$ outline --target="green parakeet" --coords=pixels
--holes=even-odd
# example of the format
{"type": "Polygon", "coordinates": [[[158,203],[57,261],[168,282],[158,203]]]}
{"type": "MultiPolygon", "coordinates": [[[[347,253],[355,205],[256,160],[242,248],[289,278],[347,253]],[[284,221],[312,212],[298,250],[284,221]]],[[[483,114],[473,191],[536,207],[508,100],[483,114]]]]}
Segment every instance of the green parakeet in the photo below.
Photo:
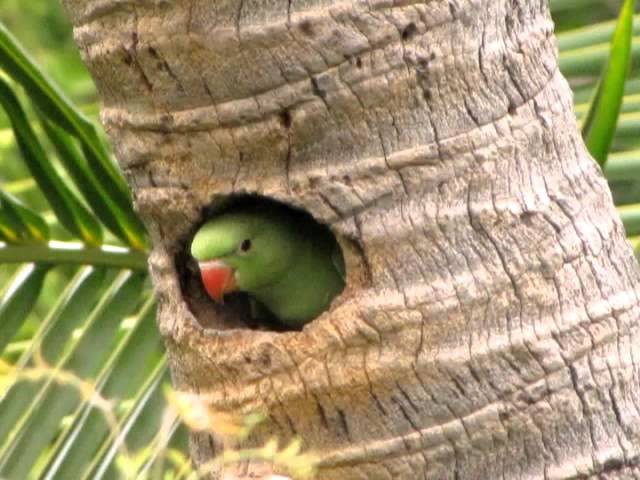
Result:
{"type": "Polygon", "coordinates": [[[208,221],[196,232],[191,245],[191,254],[197,260],[205,289],[211,298],[221,303],[225,294],[237,291],[246,292],[270,311],[282,323],[291,327],[300,327],[327,309],[332,301],[344,288],[344,261],[337,242],[327,229],[301,215],[265,208],[247,207],[230,211],[208,221]]]}

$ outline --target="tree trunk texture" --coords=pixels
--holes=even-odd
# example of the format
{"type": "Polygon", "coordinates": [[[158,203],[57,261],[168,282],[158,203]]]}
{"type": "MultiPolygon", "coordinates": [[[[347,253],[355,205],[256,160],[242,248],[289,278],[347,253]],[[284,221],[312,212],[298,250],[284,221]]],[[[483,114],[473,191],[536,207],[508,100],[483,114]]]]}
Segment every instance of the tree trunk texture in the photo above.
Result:
{"type": "MultiPolygon", "coordinates": [[[[271,419],[243,443],[257,446],[273,435],[285,442],[298,434],[319,460],[319,479],[495,479],[640,478],[639,271],[601,172],[586,151],[576,126],[569,87],[558,70],[553,29],[546,0],[65,0],[77,41],[103,100],[102,117],[155,246],[149,261],[160,305],[159,326],[165,337],[175,388],[198,395],[215,409],[232,412],[268,411],[271,419]],[[344,250],[348,269],[347,288],[327,312],[297,333],[249,329],[231,306],[216,308],[204,297],[185,255],[191,235],[215,197],[233,193],[257,193],[300,207],[333,228],[344,250]]],[[[200,465],[218,453],[219,444],[204,434],[192,434],[192,459],[200,465]]],[[[247,464],[227,467],[226,474],[259,468],[247,464]]]]}

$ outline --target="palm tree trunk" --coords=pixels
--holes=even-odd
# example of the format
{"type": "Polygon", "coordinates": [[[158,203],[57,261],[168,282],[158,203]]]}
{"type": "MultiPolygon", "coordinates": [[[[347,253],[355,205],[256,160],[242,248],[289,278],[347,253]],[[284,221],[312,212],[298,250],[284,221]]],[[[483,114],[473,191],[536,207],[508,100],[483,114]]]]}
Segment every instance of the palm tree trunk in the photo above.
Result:
{"type": "MultiPolygon", "coordinates": [[[[627,478],[640,472],[640,422],[638,298],[639,271],[601,173],[585,149],[575,123],[569,87],[558,70],[551,20],[545,0],[315,0],[115,1],[64,0],[82,53],[103,99],[102,117],[155,245],[150,264],[160,304],[159,326],[166,339],[175,388],[198,394],[217,410],[246,412],[266,409],[271,419],[245,442],[258,445],[274,434],[283,440],[299,435],[318,456],[320,479],[514,478],[627,478]],[[334,229],[345,251],[349,286],[330,311],[296,333],[249,329],[230,308],[215,311],[203,298],[183,252],[204,210],[217,196],[245,192],[262,194],[303,208],[334,229]]],[[[215,444],[206,434],[192,436],[192,456],[199,465],[215,456],[215,444]]]]}

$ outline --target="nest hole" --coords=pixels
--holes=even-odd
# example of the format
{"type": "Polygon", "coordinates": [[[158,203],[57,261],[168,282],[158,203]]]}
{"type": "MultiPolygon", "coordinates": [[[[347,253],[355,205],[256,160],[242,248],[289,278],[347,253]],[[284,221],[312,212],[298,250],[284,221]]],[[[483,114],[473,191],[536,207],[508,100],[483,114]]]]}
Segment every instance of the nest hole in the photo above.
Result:
{"type": "MultiPolygon", "coordinates": [[[[183,298],[197,321],[203,328],[217,330],[243,329],[279,332],[300,331],[305,324],[310,323],[312,318],[298,325],[294,325],[281,319],[261,303],[249,292],[239,291],[226,294],[222,304],[211,299],[204,286],[197,261],[191,256],[191,246],[194,236],[204,224],[216,218],[232,212],[251,211],[266,215],[274,214],[285,217],[291,222],[292,228],[330,243],[334,246],[340,262],[344,266],[344,254],[334,234],[328,226],[319,222],[310,214],[303,210],[264,196],[246,194],[219,197],[203,209],[200,218],[189,234],[180,244],[175,260],[183,298]],[[260,309],[256,317],[256,303],[260,309]]],[[[334,297],[339,296],[344,290],[344,286],[334,297]]],[[[343,271],[345,281],[347,273],[343,271]]],[[[307,278],[312,283],[314,278],[307,278]]]]}

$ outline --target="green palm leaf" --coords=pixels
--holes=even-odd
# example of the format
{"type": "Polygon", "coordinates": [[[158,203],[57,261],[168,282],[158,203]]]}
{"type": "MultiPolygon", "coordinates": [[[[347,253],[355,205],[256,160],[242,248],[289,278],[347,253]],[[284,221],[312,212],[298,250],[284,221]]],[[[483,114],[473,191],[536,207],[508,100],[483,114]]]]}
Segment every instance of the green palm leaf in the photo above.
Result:
{"type": "Polygon", "coordinates": [[[120,441],[124,441],[133,451],[141,451],[149,446],[158,431],[166,405],[166,401],[161,387],[168,382],[169,378],[168,370],[164,362],[157,366],[156,371],[148,378],[146,383],[133,401],[132,407],[120,422],[119,430],[122,434],[122,439],[117,439],[112,436],[102,444],[94,459],[90,464],[81,478],[85,480],[93,480],[119,478],[118,471],[115,461],[119,451],[120,441]]]}
{"type": "Polygon", "coordinates": [[[37,138],[16,96],[7,83],[0,78],[0,103],[8,115],[14,130],[17,143],[22,153],[24,160],[43,193],[47,198],[59,221],[70,233],[79,238],[86,244],[95,246],[102,244],[102,230],[97,221],[71,191],[60,177],[48,160],[46,153],[37,138]]]}
{"type": "MultiPolygon", "coordinates": [[[[80,404],[81,400],[77,390],[69,386],[56,384],[53,380],[48,380],[42,387],[26,410],[23,416],[6,443],[0,450],[0,476],[8,478],[25,478],[41,453],[54,438],[58,431],[61,418],[70,413],[80,404]]],[[[118,276],[113,286],[106,293],[89,317],[79,340],[61,360],[58,366],[82,378],[90,378],[94,376],[105,361],[113,345],[106,339],[112,339],[122,320],[135,308],[140,296],[144,278],[140,275],[125,271],[118,276]]]]}
{"type": "MultiPolygon", "coordinates": [[[[75,329],[82,324],[93,307],[102,291],[106,273],[105,269],[96,269],[92,267],[85,267],[77,272],[71,280],[57,302],[52,307],[47,317],[42,323],[32,339],[30,347],[26,350],[17,362],[18,368],[25,368],[33,365],[34,356],[41,354],[45,361],[53,364],[57,363],[69,338],[75,329]]],[[[0,438],[7,438],[14,427],[39,389],[39,383],[33,382],[17,382],[8,388],[0,398],[0,438]]]]}
{"type": "Polygon", "coordinates": [[[144,228],[140,220],[134,212],[130,200],[112,196],[103,183],[91,171],[87,162],[77,149],[72,139],[66,135],[64,131],[45,118],[41,118],[41,122],[48,137],[58,153],[59,158],[65,168],[69,172],[78,188],[96,216],[121,240],[126,244],[139,248],[143,246],[144,228]]]}
{"type": "MultiPolygon", "coordinates": [[[[606,63],[592,102],[582,126],[582,134],[588,149],[594,158],[601,166],[605,164],[615,132],[624,93],[624,86],[631,62],[631,42],[633,27],[633,13],[635,0],[626,0],[621,10],[619,18],[611,43],[611,51],[606,63]]],[[[636,124],[631,125],[632,130],[637,131],[637,125],[640,125],[640,115],[636,124]]],[[[636,46],[636,50],[640,53],[640,46],[636,46]]]]}
{"type": "MultiPolygon", "coordinates": [[[[83,182],[89,182],[87,187],[80,182],[79,186],[91,198],[99,192],[107,192],[111,202],[119,206],[119,222],[112,222],[111,217],[106,225],[114,228],[115,232],[126,236],[129,244],[134,248],[144,250],[146,245],[144,229],[141,223],[130,210],[130,200],[127,188],[120,174],[107,154],[94,126],[84,115],[79,112],[64,95],[35,64],[27,53],[0,21],[0,65],[6,73],[25,88],[31,101],[45,116],[68,134],[77,139],[86,158],[86,163],[80,160],[78,156],[68,152],[71,148],[63,135],[57,135],[55,129],[48,128],[48,133],[54,136],[53,142],[59,150],[63,149],[63,155],[68,155],[66,163],[71,168],[76,179],[81,178],[83,182]],[[119,230],[123,222],[127,225],[123,231],[119,230]]],[[[97,207],[100,212],[108,211],[110,216],[116,213],[111,209],[97,207]]],[[[20,134],[28,126],[20,125],[21,129],[16,132],[20,134]]],[[[12,109],[9,113],[13,123],[12,109]]]]}
{"type": "Polygon", "coordinates": [[[32,60],[26,51],[0,21],[0,65],[6,73],[17,81],[27,90],[29,97],[40,110],[58,125],[81,141],[82,147],[95,163],[95,167],[104,181],[109,183],[110,191],[114,197],[128,198],[128,189],[119,173],[100,142],[95,127],[79,110],[75,108],[62,92],[32,60]]]}
{"type": "Polygon", "coordinates": [[[29,264],[24,266],[19,270],[11,281],[0,302],[0,354],[20,327],[23,319],[32,309],[41,291],[44,279],[49,267],[46,265],[29,264]]]}
{"type": "MultiPolygon", "coordinates": [[[[0,69],[25,89],[26,97],[38,115],[30,117],[18,90],[0,77],[0,105],[9,119],[13,135],[7,148],[19,152],[30,177],[20,177],[8,185],[17,197],[0,188],[0,259],[0,263],[17,265],[0,300],[0,352],[23,332],[31,341],[16,363],[12,379],[3,378],[4,391],[0,390],[0,478],[58,477],[77,478],[93,464],[114,473],[116,456],[105,455],[127,437],[117,438],[104,421],[104,411],[97,411],[74,385],[59,382],[53,374],[42,374],[49,364],[92,387],[95,394],[132,400],[133,409],[115,412],[121,422],[138,420],[148,384],[166,379],[162,346],[155,322],[155,302],[151,296],[147,271],[146,232],[134,210],[121,177],[100,141],[95,128],[33,62],[11,34],[0,24],[0,69]],[[57,301],[51,305],[38,327],[34,327],[49,277],[67,279],[57,301]],[[104,244],[103,229],[109,230],[120,243],[104,244]],[[57,154],[58,165],[38,132],[44,133],[57,154]],[[28,375],[32,382],[18,381],[22,375],[28,375]],[[44,198],[44,202],[29,203],[31,198],[44,198]],[[146,299],[136,316],[128,318],[146,299]]],[[[5,169],[15,170],[13,165],[0,163],[0,173],[5,169]]],[[[156,393],[162,408],[166,405],[162,394],[156,393]]]]}
{"type": "Polygon", "coordinates": [[[12,228],[13,232],[13,239],[8,241],[16,243],[21,239],[27,242],[31,241],[40,243],[49,239],[49,230],[45,221],[36,213],[27,207],[16,198],[9,194],[0,190],[0,210],[6,217],[6,225],[12,228]]]}
{"type": "MultiPolygon", "coordinates": [[[[164,361],[160,353],[161,340],[155,322],[155,300],[149,299],[136,316],[135,325],[121,342],[97,378],[98,390],[104,397],[112,399],[134,397],[141,388],[147,375],[154,371],[156,366],[164,361]]],[[[79,478],[84,470],[90,463],[103,441],[109,434],[109,427],[102,414],[90,404],[83,404],[74,414],[70,425],[62,434],[47,456],[43,471],[53,478],[79,478]],[[67,455],[71,450],[74,455],[67,455]]]]}

